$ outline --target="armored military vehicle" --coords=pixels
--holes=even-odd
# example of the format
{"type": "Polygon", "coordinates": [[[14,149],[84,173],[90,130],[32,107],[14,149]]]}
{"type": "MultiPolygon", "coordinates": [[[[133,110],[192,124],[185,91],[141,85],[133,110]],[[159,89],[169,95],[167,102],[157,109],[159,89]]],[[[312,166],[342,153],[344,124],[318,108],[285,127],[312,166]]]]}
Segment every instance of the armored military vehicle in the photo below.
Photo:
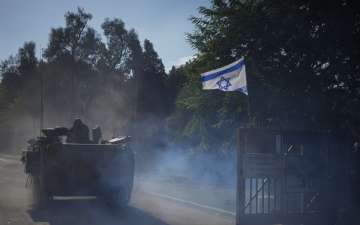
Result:
{"type": "Polygon", "coordinates": [[[134,169],[134,156],[130,146],[130,136],[124,136],[107,140],[100,140],[99,129],[93,130],[93,141],[86,137],[86,130],[79,135],[79,130],[74,129],[75,123],[72,129],[61,127],[42,130],[43,136],[30,140],[27,150],[23,151],[22,161],[25,165],[25,172],[29,175],[35,196],[38,204],[42,205],[48,203],[53,200],[58,196],[95,196],[103,200],[111,206],[120,207],[126,206],[129,201],[133,185],[134,169]]]}

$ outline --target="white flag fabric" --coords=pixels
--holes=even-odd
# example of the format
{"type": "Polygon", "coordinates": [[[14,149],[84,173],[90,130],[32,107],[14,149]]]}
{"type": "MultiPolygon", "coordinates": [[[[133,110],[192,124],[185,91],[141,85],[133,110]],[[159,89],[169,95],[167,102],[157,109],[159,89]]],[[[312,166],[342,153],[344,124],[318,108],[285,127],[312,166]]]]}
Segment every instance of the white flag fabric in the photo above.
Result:
{"type": "Polygon", "coordinates": [[[245,94],[248,94],[247,90],[247,86],[245,66],[244,58],[243,58],[226,66],[201,74],[202,81],[202,85],[204,90],[217,89],[224,91],[240,91],[245,94]]]}

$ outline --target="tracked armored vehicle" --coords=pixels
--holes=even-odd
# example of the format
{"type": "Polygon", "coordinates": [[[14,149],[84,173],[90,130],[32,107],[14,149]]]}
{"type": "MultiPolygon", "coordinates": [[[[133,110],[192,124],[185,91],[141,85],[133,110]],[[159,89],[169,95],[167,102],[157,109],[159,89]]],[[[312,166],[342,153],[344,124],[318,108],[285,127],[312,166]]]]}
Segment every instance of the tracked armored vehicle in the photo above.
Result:
{"type": "Polygon", "coordinates": [[[53,200],[58,196],[94,196],[103,200],[111,206],[120,207],[126,206],[129,201],[133,185],[134,169],[134,156],[130,146],[130,137],[126,136],[115,138],[110,140],[98,141],[99,137],[94,137],[95,132],[93,130],[93,139],[97,140],[80,141],[76,144],[76,139],[71,138],[71,129],[56,127],[58,128],[46,129],[42,129],[43,136],[30,140],[27,150],[23,151],[22,161],[25,165],[25,171],[29,176],[33,189],[38,204],[42,205],[48,203],[53,200]],[[73,142],[67,142],[71,139],[73,142]],[[68,141],[63,140],[67,138],[68,141]]]}

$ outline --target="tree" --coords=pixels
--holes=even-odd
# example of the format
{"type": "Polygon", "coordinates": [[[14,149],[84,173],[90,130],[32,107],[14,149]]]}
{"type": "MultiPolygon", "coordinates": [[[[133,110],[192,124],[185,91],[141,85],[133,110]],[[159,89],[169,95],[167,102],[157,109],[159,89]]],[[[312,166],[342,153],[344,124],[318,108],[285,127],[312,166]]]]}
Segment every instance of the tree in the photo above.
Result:
{"type": "Polygon", "coordinates": [[[140,78],[138,82],[139,88],[139,95],[138,99],[140,108],[138,110],[144,114],[147,114],[161,118],[165,115],[163,113],[164,111],[165,103],[163,99],[164,95],[165,85],[164,87],[165,71],[164,66],[156,51],[154,49],[153,44],[149,40],[145,39],[144,43],[143,62],[143,71],[140,78]]]}
{"type": "Polygon", "coordinates": [[[77,116],[87,116],[87,109],[93,100],[94,96],[93,88],[97,83],[95,68],[101,57],[101,51],[105,47],[96,31],[88,26],[88,21],[92,18],[91,14],[85,12],[83,8],[78,8],[77,12],[69,12],[65,14],[65,27],[56,28],[51,30],[49,42],[48,46],[44,53],[45,58],[48,64],[43,67],[45,71],[43,73],[47,82],[48,93],[55,94],[48,97],[56,101],[50,101],[54,110],[64,112],[61,114],[69,114],[71,119],[77,116]]]}
{"type": "Polygon", "coordinates": [[[52,61],[58,58],[69,56],[71,56],[73,60],[81,58],[83,52],[81,47],[84,42],[85,38],[90,34],[87,32],[94,33],[90,28],[90,32],[87,23],[91,20],[92,16],[91,14],[85,12],[83,8],[78,8],[77,13],[71,12],[67,12],[65,15],[65,26],[63,29],[62,27],[55,29],[51,29],[49,44],[44,54],[48,61],[52,61]]]}
{"type": "Polygon", "coordinates": [[[129,58],[128,62],[128,66],[130,70],[131,77],[128,81],[128,88],[127,93],[129,93],[129,105],[132,110],[132,119],[131,121],[133,124],[137,122],[138,117],[139,103],[139,85],[144,73],[143,68],[144,61],[143,54],[143,50],[137,34],[133,28],[128,33],[128,42],[130,50],[129,58]]]}
{"type": "Polygon", "coordinates": [[[356,87],[359,81],[355,76],[360,72],[357,66],[359,51],[359,4],[354,1],[334,1],[324,4],[320,2],[302,1],[257,1],[253,0],[245,1],[224,1],[218,0],[213,2],[211,8],[200,8],[201,18],[191,18],[196,27],[196,31],[188,36],[190,43],[199,50],[199,54],[208,66],[214,68],[228,63],[242,56],[246,59],[252,113],[257,122],[267,126],[274,126],[308,128],[332,128],[339,127],[350,114],[349,109],[357,110],[358,91],[356,87]],[[341,113],[343,119],[338,120],[341,113]]]}
{"type": "Polygon", "coordinates": [[[186,78],[186,82],[179,92],[176,99],[176,107],[169,120],[171,126],[171,130],[178,130],[176,139],[180,142],[188,144],[190,148],[194,148],[201,151],[210,151],[219,152],[220,149],[225,152],[234,151],[235,141],[235,135],[234,130],[246,119],[246,99],[239,93],[225,93],[218,91],[203,91],[200,82],[200,73],[207,70],[200,56],[190,63],[184,66],[183,70],[186,78]]]}
{"type": "Polygon", "coordinates": [[[107,47],[104,51],[101,63],[99,66],[105,71],[110,73],[114,73],[118,74],[121,78],[120,78],[123,83],[126,78],[126,76],[129,72],[129,68],[127,68],[127,62],[129,59],[130,50],[129,47],[128,33],[125,27],[124,22],[119,19],[114,19],[112,20],[106,19],[102,26],[103,31],[105,36],[107,40],[107,47]]]}
{"type": "Polygon", "coordinates": [[[67,125],[75,117],[80,117],[88,122],[90,126],[97,124],[101,125],[105,136],[128,134],[130,129],[139,134],[137,127],[133,125],[141,120],[156,117],[157,121],[152,124],[155,129],[148,129],[147,136],[150,140],[157,135],[164,123],[156,123],[164,119],[166,114],[163,110],[166,106],[163,94],[165,74],[164,67],[151,42],[147,40],[144,44],[145,52],[134,29],[127,30],[123,21],[119,19],[106,19],[102,25],[105,40],[103,42],[98,32],[89,26],[92,15],[80,7],[74,12],[66,12],[64,26],[51,29],[48,44],[43,54],[44,58],[40,62],[35,56],[35,44],[31,42],[26,42],[15,57],[11,57],[0,64],[1,73],[0,94],[0,133],[6,132],[10,133],[11,128],[17,128],[14,136],[24,137],[24,141],[37,131],[40,112],[40,94],[42,89],[44,94],[45,126],[67,125]],[[141,104],[140,111],[135,107],[141,104]],[[138,101],[137,94],[141,97],[138,101]],[[139,114],[137,118],[135,111],[139,114]],[[22,123],[21,127],[16,125],[22,123]]]}
{"type": "Polygon", "coordinates": [[[25,42],[23,47],[19,49],[18,55],[19,59],[19,64],[18,68],[19,72],[23,78],[24,80],[28,80],[32,78],[32,76],[34,76],[36,72],[38,61],[35,54],[35,47],[36,47],[34,42],[25,42]]]}
{"type": "MultiPolygon", "coordinates": [[[[188,40],[193,47],[198,50],[197,58],[186,69],[187,80],[177,99],[177,106],[174,115],[182,119],[182,135],[190,137],[199,136],[194,140],[205,140],[196,143],[203,146],[217,146],[213,143],[209,144],[221,130],[225,132],[245,122],[247,115],[247,101],[245,96],[237,93],[225,93],[214,91],[202,91],[199,77],[201,73],[230,63],[243,56],[245,58],[251,105],[251,118],[257,125],[268,127],[299,129],[330,129],[336,132],[349,134],[350,130],[358,130],[359,118],[355,112],[359,110],[359,52],[359,33],[360,11],[359,3],[352,1],[334,1],[330,3],[307,1],[265,1],[249,0],[245,1],[231,0],[214,0],[209,8],[200,7],[199,11],[202,16],[190,18],[195,26],[194,32],[188,35],[188,40]]],[[[228,142],[230,138],[225,138],[219,142],[228,142]]]]}
{"type": "Polygon", "coordinates": [[[142,76],[140,75],[143,71],[143,62],[144,64],[143,50],[140,43],[138,36],[134,29],[131,29],[128,33],[128,42],[130,50],[129,59],[128,63],[130,68],[132,71],[133,76],[142,76]]]}
{"type": "Polygon", "coordinates": [[[185,70],[185,66],[181,66],[177,68],[173,66],[166,77],[165,81],[166,91],[166,101],[168,105],[167,106],[167,107],[170,114],[173,110],[175,106],[175,102],[179,92],[184,87],[186,80],[185,70]]]}
{"type": "Polygon", "coordinates": [[[2,76],[1,83],[1,88],[2,86],[4,98],[6,98],[8,102],[13,102],[16,97],[17,97],[22,85],[21,86],[21,81],[20,76],[18,70],[18,65],[17,67],[18,62],[16,58],[12,56],[9,57],[9,58],[1,63],[1,78],[2,76]]]}
{"type": "Polygon", "coordinates": [[[13,102],[24,90],[30,88],[30,83],[36,74],[37,66],[38,63],[35,54],[35,43],[31,42],[25,42],[23,46],[18,50],[18,54],[14,57],[9,57],[9,59],[2,62],[1,69],[1,74],[2,78],[1,87],[2,85],[4,95],[7,95],[9,102],[13,102]]]}

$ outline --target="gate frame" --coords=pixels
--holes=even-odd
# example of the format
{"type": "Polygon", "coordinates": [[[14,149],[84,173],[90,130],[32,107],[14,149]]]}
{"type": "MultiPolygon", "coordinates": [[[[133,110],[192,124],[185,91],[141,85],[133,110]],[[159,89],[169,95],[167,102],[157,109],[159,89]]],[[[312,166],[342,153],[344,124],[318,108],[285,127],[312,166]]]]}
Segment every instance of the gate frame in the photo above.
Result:
{"type": "MultiPolygon", "coordinates": [[[[338,168],[334,169],[330,167],[336,162],[340,164],[350,162],[350,158],[351,148],[343,148],[347,146],[344,141],[339,142],[337,137],[325,131],[281,130],[262,128],[239,128],[237,135],[238,148],[237,155],[237,180],[236,203],[236,225],[254,225],[277,224],[334,224],[334,221],[338,220],[340,208],[346,208],[351,198],[350,193],[350,176],[340,179],[346,182],[342,186],[341,190],[336,190],[331,186],[336,186],[336,182],[339,182],[339,175],[346,174],[348,168],[338,168]],[[282,185],[280,195],[280,211],[276,213],[271,213],[268,207],[268,213],[258,214],[245,213],[246,206],[245,197],[245,186],[246,178],[251,178],[246,176],[245,159],[248,154],[248,140],[250,136],[255,137],[261,133],[268,135],[274,135],[275,139],[280,138],[280,152],[269,153],[274,155],[278,154],[281,159],[281,164],[282,170],[279,174],[282,185]],[[322,196],[319,201],[319,211],[312,213],[289,213],[286,203],[288,201],[287,194],[287,171],[288,169],[286,164],[287,154],[284,154],[284,150],[285,144],[283,139],[287,137],[297,137],[301,140],[316,140],[321,144],[319,151],[326,154],[325,165],[326,174],[320,174],[321,188],[318,195],[322,196]],[[340,199],[345,198],[343,205],[335,205],[331,199],[340,199]],[[338,162],[339,158],[335,156],[341,152],[338,150],[342,150],[341,162],[338,162]]],[[[252,196],[250,196],[250,204],[252,204],[252,196]]],[[[270,190],[267,195],[270,200],[270,190]]],[[[266,153],[258,153],[261,154],[268,154],[266,153]]]]}

